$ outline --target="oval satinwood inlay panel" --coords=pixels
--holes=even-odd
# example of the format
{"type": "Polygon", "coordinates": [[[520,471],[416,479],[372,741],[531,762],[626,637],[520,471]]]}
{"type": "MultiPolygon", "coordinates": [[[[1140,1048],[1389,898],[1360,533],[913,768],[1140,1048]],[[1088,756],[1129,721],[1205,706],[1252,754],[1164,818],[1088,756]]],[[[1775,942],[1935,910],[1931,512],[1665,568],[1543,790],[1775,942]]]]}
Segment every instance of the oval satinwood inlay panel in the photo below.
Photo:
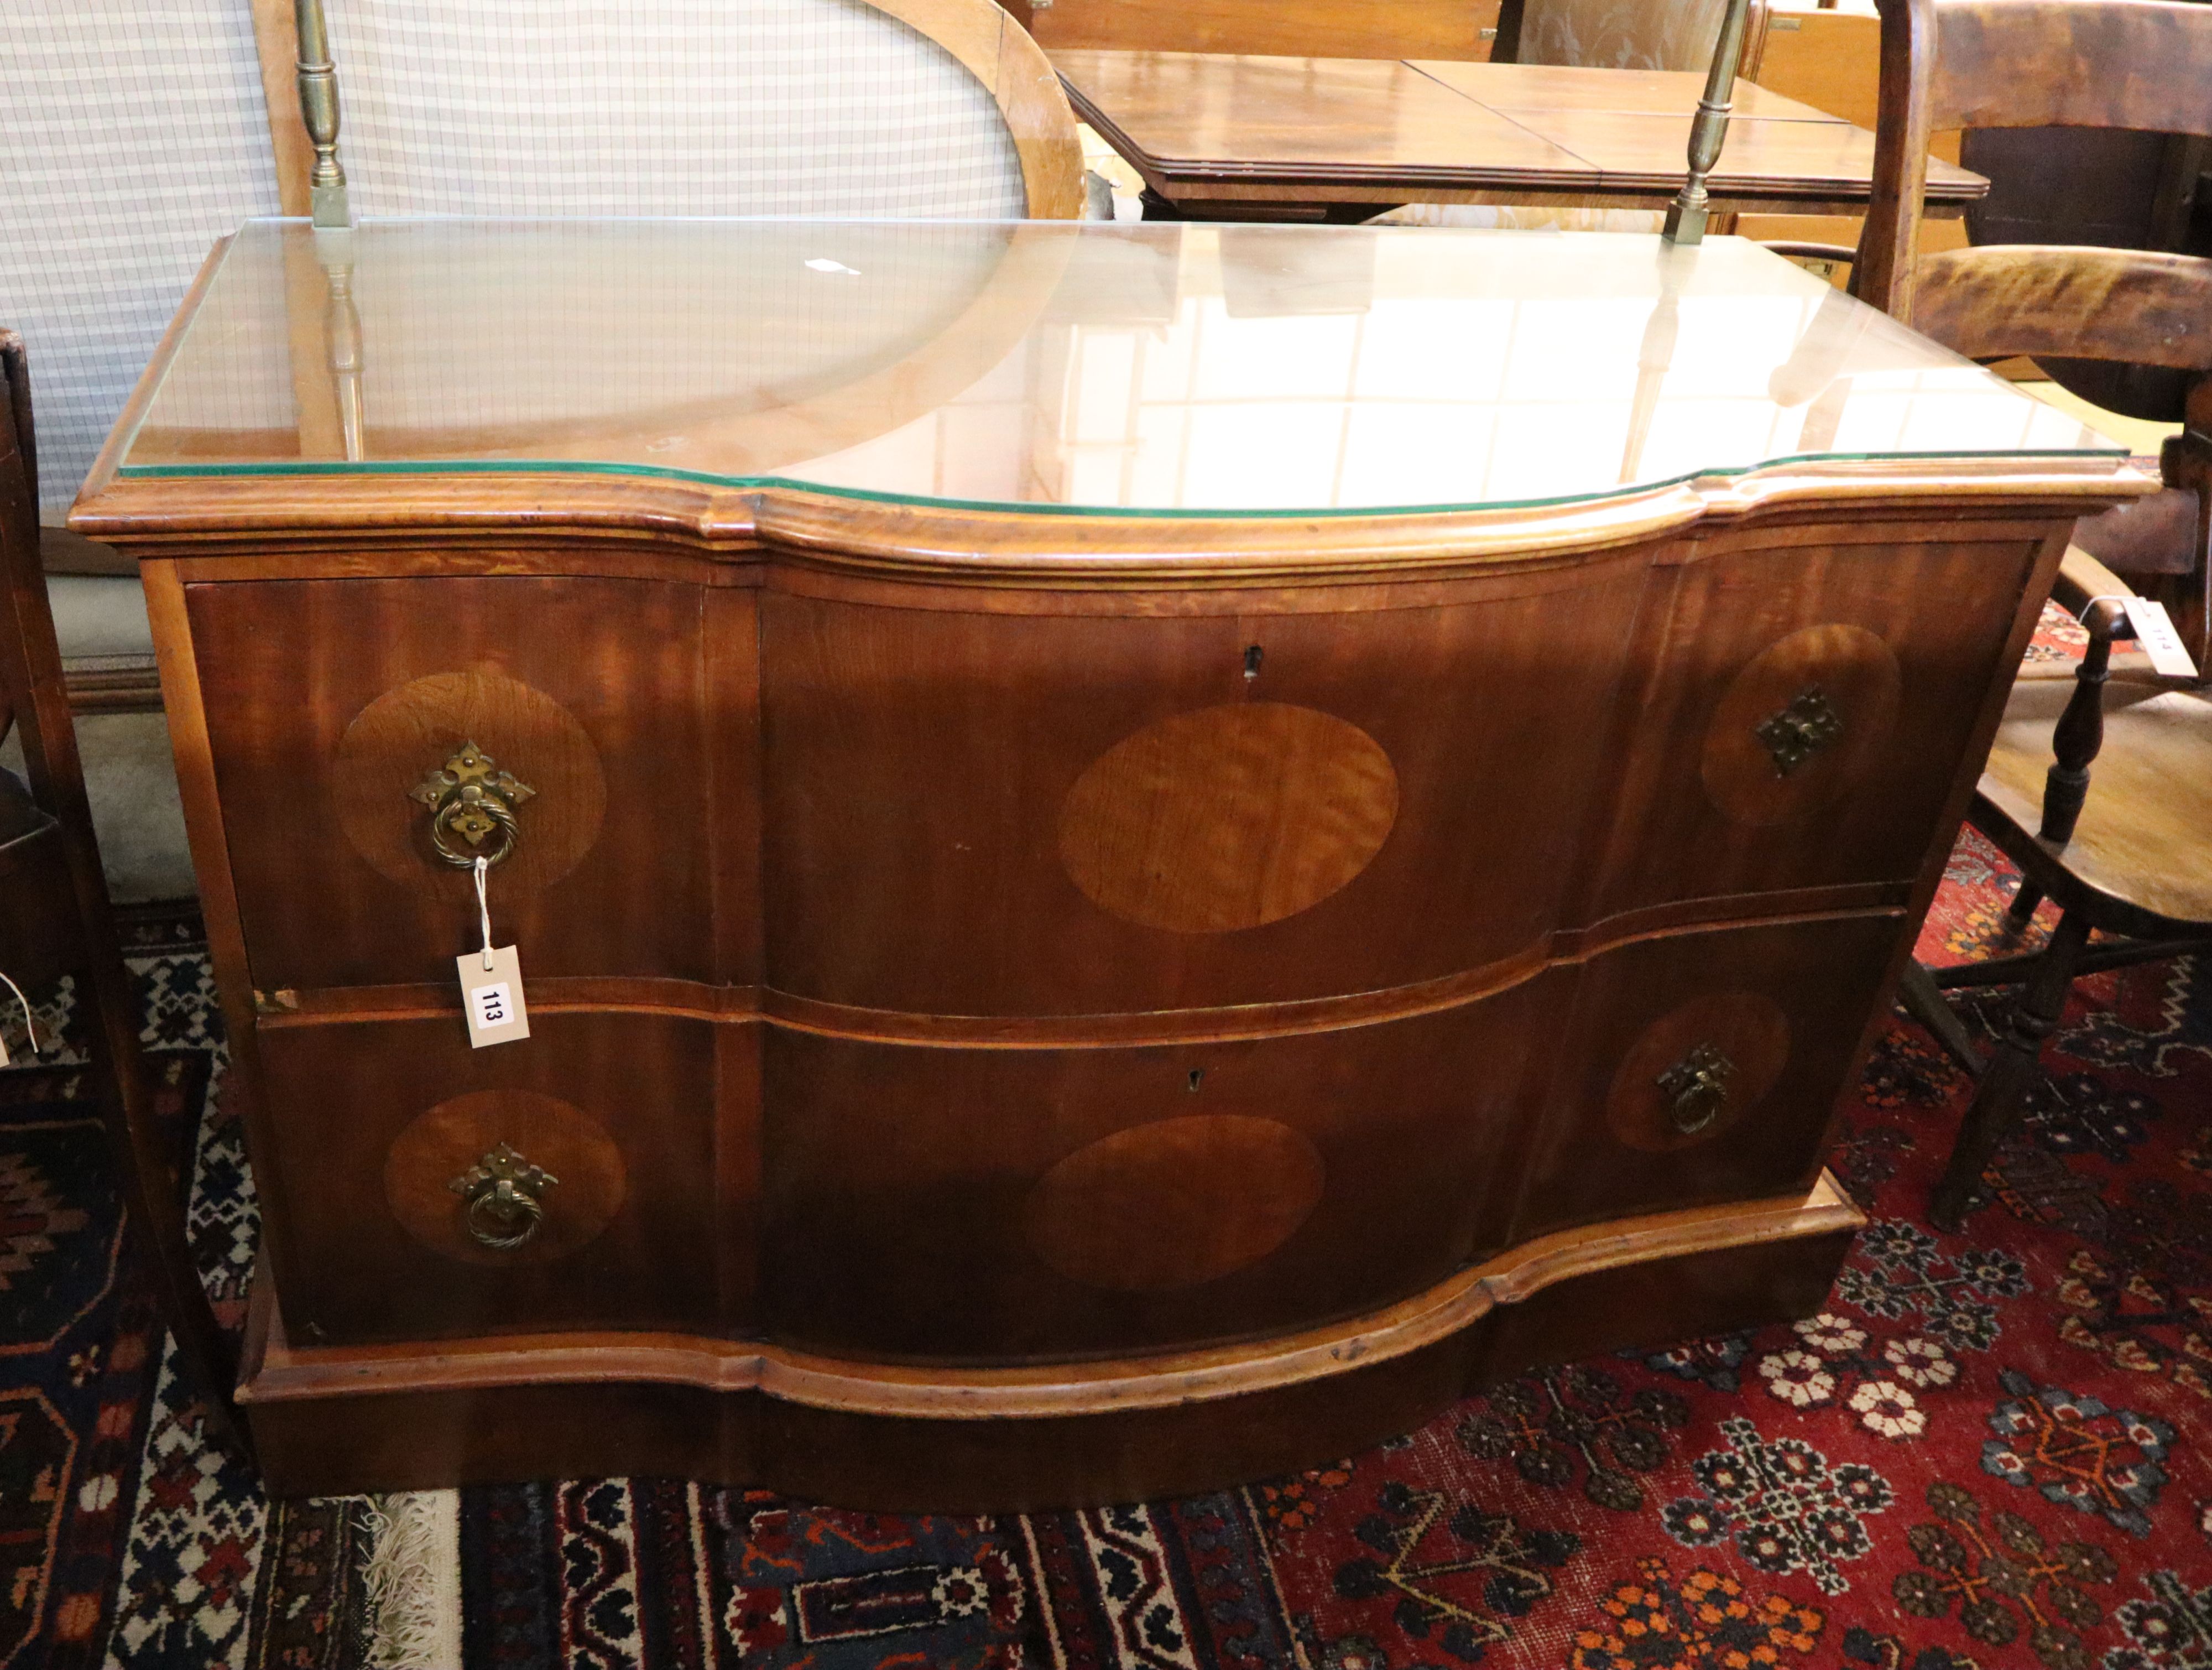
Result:
{"type": "Polygon", "coordinates": [[[420,677],[384,692],[361,710],[339,741],[331,780],[341,826],[356,850],[380,873],[398,882],[473,899],[469,872],[442,862],[430,844],[430,813],[410,792],[470,741],[534,791],[519,810],[520,833],[512,855],[492,872],[492,900],[508,890],[534,891],[562,878],[579,862],[598,838],[605,808],[606,788],[598,749],[580,722],[554,697],[486,667],[420,677]]]}
{"type": "Polygon", "coordinates": [[[1892,739],[1900,697],[1901,673],[1895,655],[1881,637],[1859,626],[1835,624],[1802,629],[1776,641],[1743,667],[1724,692],[1706,732],[1701,756],[1701,776],[1709,797],[1729,818],[1746,826],[1771,826],[1811,816],[1846,793],[1876,765],[1892,739]],[[1834,727],[1798,756],[1776,754],[1776,732],[1761,728],[1785,723],[1802,702],[1816,702],[1818,713],[1834,727]]]}
{"type": "Polygon", "coordinates": [[[1309,707],[1254,701],[1212,707],[1164,719],[1123,740],[1091,763],[1071,789],[1061,808],[1058,844],[1064,865],[1077,886],[1102,909],[1144,925],[1180,932],[1219,932],[1261,926],[1300,912],[1340,889],[1367,867],[1386,840],[1398,814],[1398,782],[1390,759],[1373,739],[1353,724],[1309,707]]]}
{"type": "Polygon", "coordinates": [[[1225,1114],[1182,1117],[1124,1130],[1091,1143],[1057,1162],[1032,1188],[1023,1211],[1025,1236],[1043,1261],[1069,1279],[1093,1287],[1125,1291],[1160,1291],[1200,1284],[1256,1263],[1287,1240],[1309,1217],[1322,1192],[1325,1168],[1318,1150],[1305,1135],[1273,1119],[1225,1114]]]}
{"type": "Polygon", "coordinates": [[[474,1264],[536,1263],[562,1258],[595,1240],[622,1206],[627,1193],[627,1170],[619,1148],[599,1120],[566,1100],[525,1089],[495,1089],[467,1093],[437,1103],[402,1128],[387,1151],[383,1179],[386,1203],[397,1221],[421,1243],[446,1256],[474,1264]],[[464,1221],[466,1201],[449,1185],[503,1143],[556,1179],[541,1192],[544,1216],[538,1231],[523,1246],[502,1252],[472,1240],[464,1221]]]}

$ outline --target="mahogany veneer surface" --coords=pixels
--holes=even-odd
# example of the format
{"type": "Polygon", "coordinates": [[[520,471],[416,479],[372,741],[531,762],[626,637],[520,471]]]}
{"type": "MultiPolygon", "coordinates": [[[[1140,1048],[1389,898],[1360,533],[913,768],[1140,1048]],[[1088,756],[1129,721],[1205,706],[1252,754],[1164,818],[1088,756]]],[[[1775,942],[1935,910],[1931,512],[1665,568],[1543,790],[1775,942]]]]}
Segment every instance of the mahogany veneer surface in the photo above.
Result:
{"type": "Polygon", "coordinates": [[[266,1230],[245,1399],[278,1490],[370,1490],[573,1472],[692,1472],[881,1505],[982,1508],[1182,1490],[1308,1462],[1406,1428],[1474,1381],[1559,1357],[1800,1313],[1817,1305],[1858,1216],[1821,1173],[1832,1112],[1887,1002],[2071,520],[2148,488],[2111,446],[1767,254],[1725,239],[1672,253],[1648,240],[1189,227],[391,224],[317,241],[298,224],[255,223],[204,275],[76,512],[143,562],[266,1230]],[[520,948],[531,1038],[470,1049],[453,963],[480,943],[471,880],[438,858],[416,786],[472,745],[520,783],[514,855],[488,872],[495,938],[520,948]],[[464,1175],[505,1146],[538,1170],[541,1221],[511,1246],[472,1234],[464,1175]],[[1775,741],[1795,713],[1819,734],[1785,768],[1775,741]]]}

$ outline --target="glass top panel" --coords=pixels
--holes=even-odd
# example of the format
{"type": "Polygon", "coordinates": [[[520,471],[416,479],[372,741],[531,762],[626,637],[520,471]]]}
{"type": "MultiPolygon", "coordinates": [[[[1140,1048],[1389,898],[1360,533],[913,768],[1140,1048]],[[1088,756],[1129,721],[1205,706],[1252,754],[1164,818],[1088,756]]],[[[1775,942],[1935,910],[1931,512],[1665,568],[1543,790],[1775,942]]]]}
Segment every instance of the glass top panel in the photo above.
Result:
{"type": "Polygon", "coordinates": [[[231,242],[121,457],[125,476],[537,468],[659,474],[939,502],[1122,513],[1307,514],[1507,504],[1586,497],[1787,459],[2123,453],[2125,449],[1753,245],[1729,238],[1678,250],[1650,235],[1154,223],[738,221],[391,222],[319,235],[300,221],[253,221],[231,242]]]}

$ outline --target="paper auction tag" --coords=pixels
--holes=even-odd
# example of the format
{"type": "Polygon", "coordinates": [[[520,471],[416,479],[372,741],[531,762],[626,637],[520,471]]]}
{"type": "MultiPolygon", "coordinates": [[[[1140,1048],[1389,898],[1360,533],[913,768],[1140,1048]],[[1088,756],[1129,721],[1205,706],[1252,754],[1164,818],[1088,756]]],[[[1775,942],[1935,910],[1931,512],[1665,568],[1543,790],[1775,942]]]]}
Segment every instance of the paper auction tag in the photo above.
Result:
{"type": "Polygon", "coordinates": [[[2148,655],[2155,672],[2164,676],[2191,678],[2197,672],[2192,659],[2180,639],[2166,607],[2155,600],[2133,596],[2125,599],[2125,607],[2141,647],[2148,655]]]}
{"type": "Polygon", "coordinates": [[[528,1039],[530,1035],[517,947],[491,948],[488,954],[491,967],[486,969],[487,952],[466,952],[456,959],[471,1048],[479,1048],[528,1039]]]}

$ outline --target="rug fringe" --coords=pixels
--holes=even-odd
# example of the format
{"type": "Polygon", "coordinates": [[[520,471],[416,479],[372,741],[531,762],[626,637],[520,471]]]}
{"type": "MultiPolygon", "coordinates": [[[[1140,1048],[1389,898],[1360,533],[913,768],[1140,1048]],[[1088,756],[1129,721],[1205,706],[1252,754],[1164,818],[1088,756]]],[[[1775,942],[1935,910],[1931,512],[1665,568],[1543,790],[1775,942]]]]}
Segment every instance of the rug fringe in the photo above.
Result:
{"type": "Polygon", "coordinates": [[[459,1570],[459,1492],[443,1490],[392,1494],[369,1499],[368,1517],[374,1545],[363,1572],[369,1670],[460,1670],[461,1643],[459,1570]]]}

